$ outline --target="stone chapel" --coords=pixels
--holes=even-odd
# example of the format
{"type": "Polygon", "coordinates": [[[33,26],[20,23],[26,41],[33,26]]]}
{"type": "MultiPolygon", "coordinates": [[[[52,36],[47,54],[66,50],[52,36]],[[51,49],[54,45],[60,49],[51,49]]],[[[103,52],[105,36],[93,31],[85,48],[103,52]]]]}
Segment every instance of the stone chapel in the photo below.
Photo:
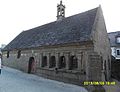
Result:
{"type": "Polygon", "coordinates": [[[110,45],[107,32],[103,14],[102,11],[101,6],[95,8],[75,15],[67,17],[65,17],[65,5],[63,5],[62,0],[57,6],[57,20],[53,22],[40,26],[27,30],[22,32],[9,43],[2,51],[2,57],[3,63],[6,67],[7,66],[21,70],[25,72],[33,73],[40,76],[51,79],[61,81],[72,83],[80,85],[82,82],[87,81],[99,81],[108,80],[110,79],[111,71],[111,52],[110,45]],[[28,67],[32,64],[32,62],[34,62],[34,66],[33,64],[32,67],[28,67]]]}

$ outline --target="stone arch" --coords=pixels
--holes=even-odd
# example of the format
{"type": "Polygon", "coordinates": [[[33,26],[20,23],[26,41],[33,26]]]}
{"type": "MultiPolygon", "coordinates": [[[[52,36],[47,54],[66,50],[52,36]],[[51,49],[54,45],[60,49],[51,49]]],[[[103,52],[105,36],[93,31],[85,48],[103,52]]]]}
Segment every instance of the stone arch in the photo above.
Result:
{"type": "Polygon", "coordinates": [[[46,67],[47,65],[47,56],[43,56],[42,59],[42,67],[46,67]]]}
{"type": "Polygon", "coordinates": [[[49,61],[50,66],[48,67],[53,68],[56,66],[56,60],[55,56],[51,56],[50,59],[50,63],[49,61]]]}
{"type": "Polygon", "coordinates": [[[77,69],[78,67],[78,60],[76,56],[75,55],[71,55],[73,56],[70,56],[70,69],[72,70],[73,69],[77,69]]]}
{"type": "Polygon", "coordinates": [[[59,66],[60,70],[61,68],[65,68],[66,67],[66,63],[65,56],[60,56],[59,61],[59,66]]]}

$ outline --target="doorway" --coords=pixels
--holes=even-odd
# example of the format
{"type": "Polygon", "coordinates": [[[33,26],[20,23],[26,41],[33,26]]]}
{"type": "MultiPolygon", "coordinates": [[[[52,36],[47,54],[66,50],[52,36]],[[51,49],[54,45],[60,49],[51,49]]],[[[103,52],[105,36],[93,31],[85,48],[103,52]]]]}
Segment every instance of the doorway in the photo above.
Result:
{"type": "Polygon", "coordinates": [[[33,68],[35,62],[34,57],[30,57],[29,59],[28,68],[28,73],[31,73],[33,69],[33,68]]]}

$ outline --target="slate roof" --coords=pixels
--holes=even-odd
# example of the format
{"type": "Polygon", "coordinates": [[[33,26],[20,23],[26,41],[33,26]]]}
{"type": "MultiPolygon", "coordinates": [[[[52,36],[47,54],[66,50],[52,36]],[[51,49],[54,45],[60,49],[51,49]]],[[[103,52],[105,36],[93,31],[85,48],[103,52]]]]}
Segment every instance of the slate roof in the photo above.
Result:
{"type": "Polygon", "coordinates": [[[118,37],[119,36],[120,38],[120,31],[116,31],[118,32],[112,32],[108,33],[109,39],[110,39],[110,43],[111,47],[120,47],[120,44],[116,42],[116,37],[118,37]]]}
{"type": "Polygon", "coordinates": [[[92,9],[88,11],[78,14],[65,18],[59,21],[55,21],[51,23],[46,24],[32,29],[25,31],[24,31],[21,33],[7,45],[4,49],[4,50],[8,50],[19,49],[35,47],[44,46],[54,45],[61,44],[77,42],[89,41],[90,40],[90,36],[93,24],[94,24],[95,19],[98,8],[99,7],[92,9]]]}

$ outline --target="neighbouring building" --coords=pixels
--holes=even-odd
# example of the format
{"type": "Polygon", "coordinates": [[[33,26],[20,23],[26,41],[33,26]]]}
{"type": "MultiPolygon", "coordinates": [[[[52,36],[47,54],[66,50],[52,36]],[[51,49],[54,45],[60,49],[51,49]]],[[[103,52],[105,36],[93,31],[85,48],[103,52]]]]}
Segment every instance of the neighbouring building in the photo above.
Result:
{"type": "Polygon", "coordinates": [[[44,25],[28,30],[22,32],[14,39],[2,50],[3,54],[3,64],[7,66],[19,69],[23,71],[31,73],[31,72],[44,77],[61,81],[78,84],[78,85],[82,84],[83,81],[96,81],[109,80],[111,73],[111,50],[110,46],[107,32],[106,28],[102,11],[100,6],[96,8],[68,17],[65,17],[65,7],[62,3],[62,0],[59,5],[57,7],[57,20],[53,22],[44,25]],[[30,66],[30,65],[32,64],[32,70],[30,66]],[[32,63],[34,60],[34,64],[32,63]]]}
{"type": "Polygon", "coordinates": [[[112,52],[112,56],[114,56],[117,62],[118,61],[120,60],[120,31],[116,31],[118,32],[114,32],[108,33],[110,41],[111,48],[112,52]]]}
{"type": "Polygon", "coordinates": [[[120,31],[115,31],[117,32],[112,32],[108,33],[109,38],[112,52],[111,54],[112,56],[111,65],[111,69],[112,77],[118,80],[120,80],[120,31]]]}
{"type": "Polygon", "coordinates": [[[3,44],[2,44],[0,48],[0,54],[2,54],[1,50],[7,45],[3,44]]]}

